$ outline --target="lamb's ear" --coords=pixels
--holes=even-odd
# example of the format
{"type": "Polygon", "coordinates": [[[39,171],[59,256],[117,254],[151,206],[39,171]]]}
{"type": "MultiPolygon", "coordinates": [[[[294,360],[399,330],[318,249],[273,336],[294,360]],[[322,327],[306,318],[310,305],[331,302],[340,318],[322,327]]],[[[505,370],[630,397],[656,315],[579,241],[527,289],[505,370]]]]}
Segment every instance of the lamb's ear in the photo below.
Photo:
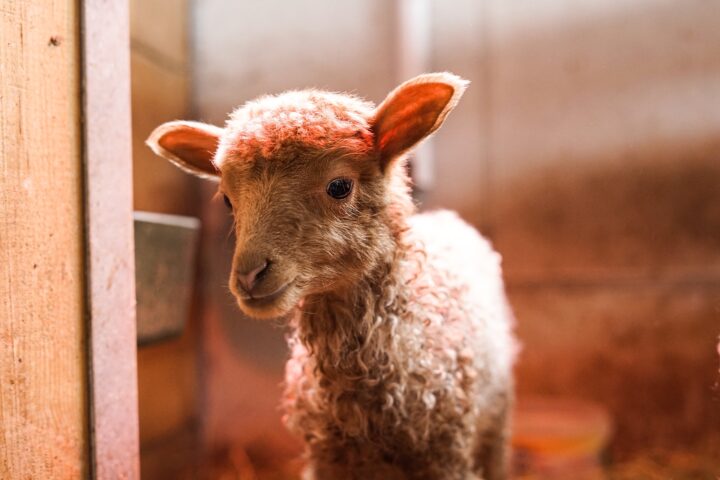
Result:
{"type": "Polygon", "coordinates": [[[432,73],[418,76],[405,82],[392,91],[377,108],[371,120],[371,124],[375,137],[375,144],[378,151],[384,168],[395,158],[402,154],[439,128],[448,114],[457,104],[469,82],[451,73],[432,73]]]}
{"type": "Polygon", "coordinates": [[[219,140],[223,130],[215,126],[198,122],[184,121],[171,121],[163,124],[156,128],[146,141],[147,145],[158,155],[170,161],[185,171],[202,178],[218,180],[220,174],[219,170],[213,162],[213,158],[218,146],[219,140]]]}

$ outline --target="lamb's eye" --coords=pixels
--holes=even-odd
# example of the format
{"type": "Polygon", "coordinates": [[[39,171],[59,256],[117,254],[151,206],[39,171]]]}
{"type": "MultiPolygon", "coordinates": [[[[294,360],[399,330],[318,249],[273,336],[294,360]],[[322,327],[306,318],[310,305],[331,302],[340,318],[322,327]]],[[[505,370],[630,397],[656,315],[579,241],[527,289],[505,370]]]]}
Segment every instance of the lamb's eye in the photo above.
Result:
{"type": "Polygon", "coordinates": [[[223,195],[223,198],[224,202],[229,209],[232,210],[233,208],[232,203],[231,203],[229,198],[227,195],[223,195]]]}
{"type": "Polygon", "coordinates": [[[332,197],[336,199],[342,199],[348,196],[352,190],[353,184],[352,180],[343,178],[338,178],[333,180],[327,185],[326,192],[332,197]]]}

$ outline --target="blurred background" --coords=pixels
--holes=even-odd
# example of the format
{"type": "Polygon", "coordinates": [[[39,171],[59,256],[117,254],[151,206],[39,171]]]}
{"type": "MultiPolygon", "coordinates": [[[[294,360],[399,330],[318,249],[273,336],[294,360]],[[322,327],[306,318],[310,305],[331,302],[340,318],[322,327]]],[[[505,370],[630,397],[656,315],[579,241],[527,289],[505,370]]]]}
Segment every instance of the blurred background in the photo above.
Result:
{"type": "Polygon", "coordinates": [[[717,0],[445,0],[305,0],[131,0],[135,209],[200,218],[198,253],[189,282],[192,302],[173,316],[183,329],[145,343],[138,349],[142,478],[272,479],[297,478],[300,443],[284,431],[278,406],[286,351],[284,325],[250,320],[240,315],[226,287],[232,249],[229,214],[214,196],[214,185],[193,179],[156,157],[142,144],[152,129],[166,120],[194,119],[222,125],[230,110],[261,94],[306,87],[354,92],[378,103],[398,83],[420,72],[449,70],[472,81],[470,89],[438,135],[416,153],[412,166],[420,208],[453,208],[490,238],[503,257],[507,286],[523,348],[516,369],[519,401],[514,433],[516,478],[706,479],[720,477],[720,396],[716,342],[720,325],[720,4],[717,0]]]}

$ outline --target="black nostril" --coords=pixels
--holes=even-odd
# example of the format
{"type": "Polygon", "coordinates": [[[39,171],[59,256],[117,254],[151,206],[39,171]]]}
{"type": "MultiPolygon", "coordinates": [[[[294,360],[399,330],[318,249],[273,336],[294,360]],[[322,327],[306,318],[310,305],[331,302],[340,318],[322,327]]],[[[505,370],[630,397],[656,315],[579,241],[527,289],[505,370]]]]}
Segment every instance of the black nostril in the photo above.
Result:
{"type": "Polygon", "coordinates": [[[270,260],[265,260],[265,264],[264,268],[257,273],[255,278],[256,282],[262,280],[267,273],[269,269],[271,264],[270,260]]]}

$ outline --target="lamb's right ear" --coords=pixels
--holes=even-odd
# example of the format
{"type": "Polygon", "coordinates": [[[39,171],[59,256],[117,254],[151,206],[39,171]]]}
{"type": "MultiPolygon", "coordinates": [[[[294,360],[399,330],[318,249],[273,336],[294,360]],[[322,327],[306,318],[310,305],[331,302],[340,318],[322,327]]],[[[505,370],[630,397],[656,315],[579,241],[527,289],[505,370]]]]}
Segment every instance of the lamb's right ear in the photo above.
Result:
{"type": "Polygon", "coordinates": [[[187,121],[171,121],[163,124],[156,128],[146,141],[147,145],[158,155],[170,161],[185,171],[202,178],[218,180],[220,174],[219,170],[213,162],[214,155],[217,149],[220,137],[223,131],[221,128],[204,123],[187,121]]]}

